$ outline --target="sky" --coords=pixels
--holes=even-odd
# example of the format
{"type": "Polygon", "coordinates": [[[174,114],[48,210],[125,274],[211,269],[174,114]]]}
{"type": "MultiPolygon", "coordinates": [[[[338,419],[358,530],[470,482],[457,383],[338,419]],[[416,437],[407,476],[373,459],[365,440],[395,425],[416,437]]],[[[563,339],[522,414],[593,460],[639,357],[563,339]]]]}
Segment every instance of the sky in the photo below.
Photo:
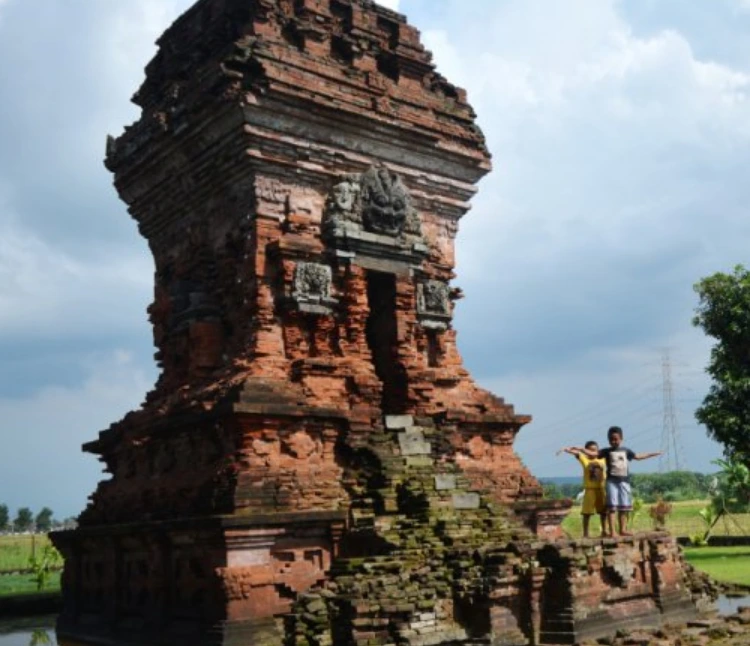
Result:
{"type": "MultiPolygon", "coordinates": [[[[704,371],[711,343],[690,323],[697,301],[692,285],[702,277],[746,261],[749,238],[750,96],[750,0],[392,0],[389,4],[417,26],[439,69],[452,82],[466,88],[493,155],[493,172],[484,179],[458,234],[457,284],[466,292],[454,318],[464,359],[477,381],[535,418],[519,435],[515,446],[527,465],[539,477],[576,475],[579,467],[568,457],[555,457],[556,448],[592,439],[604,442],[607,426],[622,425],[627,445],[637,451],[659,450],[666,428],[678,441],[668,460],[691,470],[710,471],[721,450],[694,421],[693,412],[709,386],[704,371]],[[663,361],[668,350],[674,416],[666,415],[663,361]]],[[[12,508],[50,506],[60,518],[79,513],[102,474],[96,457],[82,453],[79,446],[141,403],[157,376],[145,308],[152,298],[153,262],[102,164],[106,134],[117,135],[139,115],[129,99],[143,80],[143,68],[155,52],[155,38],[190,5],[190,0],[0,0],[0,400],[0,502],[12,508]]],[[[659,470],[659,460],[639,463],[638,471],[659,470]]]]}

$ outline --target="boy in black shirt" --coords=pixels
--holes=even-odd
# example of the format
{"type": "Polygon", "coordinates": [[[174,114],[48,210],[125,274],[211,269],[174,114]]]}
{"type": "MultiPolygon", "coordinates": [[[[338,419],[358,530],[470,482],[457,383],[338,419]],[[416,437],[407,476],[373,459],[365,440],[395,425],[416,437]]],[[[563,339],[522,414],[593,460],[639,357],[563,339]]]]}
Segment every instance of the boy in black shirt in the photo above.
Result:
{"type": "Polygon", "coordinates": [[[599,450],[597,454],[586,449],[585,453],[591,457],[605,458],[607,471],[606,484],[609,535],[613,535],[614,514],[617,512],[619,534],[623,536],[631,536],[631,532],[627,530],[629,517],[632,510],[632,495],[629,477],[629,460],[643,460],[661,455],[661,451],[637,454],[631,450],[622,446],[623,432],[620,427],[614,426],[609,428],[608,433],[609,447],[599,450]]]}

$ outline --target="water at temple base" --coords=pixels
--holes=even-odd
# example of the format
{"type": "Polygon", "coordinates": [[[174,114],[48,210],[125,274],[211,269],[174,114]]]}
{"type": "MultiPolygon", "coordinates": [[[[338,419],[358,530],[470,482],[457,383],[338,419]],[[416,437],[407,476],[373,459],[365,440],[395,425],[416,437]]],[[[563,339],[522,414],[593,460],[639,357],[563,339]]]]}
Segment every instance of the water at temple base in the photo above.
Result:
{"type": "Polygon", "coordinates": [[[716,601],[716,607],[720,615],[727,616],[737,613],[741,607],[745,607],[750,606],[750,595],[733,595],[721,594],[716,601]]]}
{"type": "Polygon", "coordinates": [[[12,619],[0,621],[0,646],[58,646],[54,628],[56,615],[18,619],[12,619]]]}

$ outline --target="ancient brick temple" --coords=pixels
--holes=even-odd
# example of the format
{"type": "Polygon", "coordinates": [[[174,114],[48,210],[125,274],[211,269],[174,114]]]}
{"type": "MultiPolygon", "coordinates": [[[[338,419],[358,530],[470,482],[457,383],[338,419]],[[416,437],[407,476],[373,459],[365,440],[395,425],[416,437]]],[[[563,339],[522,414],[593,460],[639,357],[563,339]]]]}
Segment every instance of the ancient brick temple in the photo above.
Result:
{"type": "Polygon", "coordinates": [[[201,0],[166,30],[135,99],[143,116],[107,146],[107,168],[155,256],[155,298],[149,309],[161,376],[143,406],[103,432],[84,449],[99,456],[111,477],[100,483],[76,530],[54,535],[66,558],[60,637],[90,642],[303,645],[397,644],[402,645],[568,643],[630,625],[652,625],[693,612],[677,547],[668,535],[654,534],[623,541],[558,541],[558,526],[567,509],[542,500],[541,487],[513,452],[513,439],[529,418],[475,384],[462,365],[451,320],[461,290],[454,286],[454,238],[478,180],[490,169],[489,154],[464,93],[437,74],[416,30],[400,15],[366,0],[201,0]]]}

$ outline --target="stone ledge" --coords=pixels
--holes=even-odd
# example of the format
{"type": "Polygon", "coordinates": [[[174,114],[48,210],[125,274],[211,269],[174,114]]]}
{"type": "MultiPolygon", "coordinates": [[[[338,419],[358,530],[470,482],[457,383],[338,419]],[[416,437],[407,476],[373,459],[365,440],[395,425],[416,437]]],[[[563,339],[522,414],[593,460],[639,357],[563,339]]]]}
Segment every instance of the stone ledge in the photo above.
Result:
{"type": "Polygon", "coordinates": [[[63,530],[49,533],[56,540],[60,539],[114,535],[150,534],[157,531],[182,531],[187,529],[206,530],[237,529],[237,528],[265,526],[269,527],[305,524],[317,524],[331,522],[346,522],[349,513],[343,509],[338,511],[315,511],[268,513],[255,513],[175,519],[91,526],[81,526],[74,530],[63,530]]]}

